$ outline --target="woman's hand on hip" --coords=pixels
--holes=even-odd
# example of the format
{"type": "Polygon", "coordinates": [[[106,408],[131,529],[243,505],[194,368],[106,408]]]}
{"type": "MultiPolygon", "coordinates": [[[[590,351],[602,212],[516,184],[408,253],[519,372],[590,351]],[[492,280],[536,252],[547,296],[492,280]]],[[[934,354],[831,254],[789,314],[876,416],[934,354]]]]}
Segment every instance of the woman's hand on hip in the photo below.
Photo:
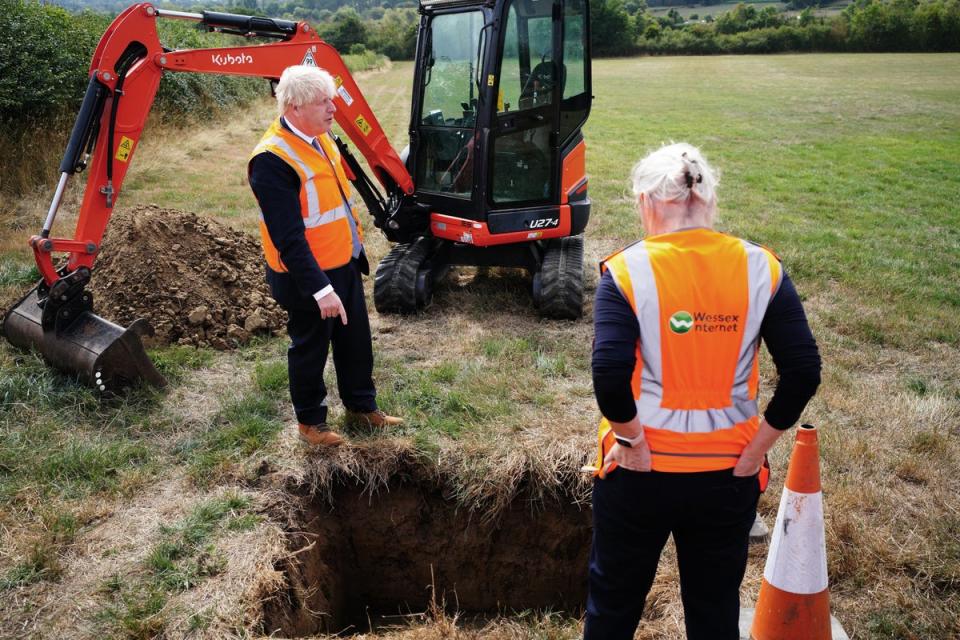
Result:
{"type": "Polygon", "coordinates": [[[625,469],[641,472],[647,472],[651,470],[651,455],[648,443],[644,440],[631,447],[626,447],[618,443],[613,446],[607,454],[604,459],[603,467],[600,474],[601,478],[605,477],[613,462],[625,469]]]}
{"type": "Polygon", "coordinates": [[[739,477],[752,476],[759,472],[766,454],[777,440],[783,434],[783,430],[773,428],[764,418],[760,423],[757,432],[743,450],[733,471],[733,475],[739,477]]]}
{"type": "Polygon", "coordinates": [[[737,477],[747,477],[752,476],[758,473],[762,465],[764,459],[764,455],[749,454],[744,450],[733,470],[733,475],[737,477]]]}

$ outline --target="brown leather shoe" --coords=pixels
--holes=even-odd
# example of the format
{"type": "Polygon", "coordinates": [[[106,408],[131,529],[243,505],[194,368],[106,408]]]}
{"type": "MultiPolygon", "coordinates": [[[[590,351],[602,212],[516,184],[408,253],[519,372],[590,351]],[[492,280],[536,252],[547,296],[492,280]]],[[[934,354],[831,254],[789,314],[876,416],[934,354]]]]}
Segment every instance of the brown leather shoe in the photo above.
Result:
{"type": "Polygon", "coordinates": [[[344,442],[344,438],[324,425],[307,425],[300,423],[298,426],[300,440],[305,443],[312,446],[331,447],[335,447],[340,445],[344,442]]]}
{"type": "Polygon", "coordinates": [[[403,419],[399,417],[390,416],[378,408],[377,410],[371,412],[363,413],[348,411],[348,416],[350,420],[363,427],[367,427],[380,429],[403,424],[403,419]]]}

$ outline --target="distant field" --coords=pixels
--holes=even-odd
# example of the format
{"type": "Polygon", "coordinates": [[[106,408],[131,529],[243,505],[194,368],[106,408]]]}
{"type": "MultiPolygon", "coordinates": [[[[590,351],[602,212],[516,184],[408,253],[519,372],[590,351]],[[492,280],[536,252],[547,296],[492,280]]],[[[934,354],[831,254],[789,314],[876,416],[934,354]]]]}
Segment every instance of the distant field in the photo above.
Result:
{"type": "MultiPolygon", "coordinates": [[[[721,172],[719,228],[772,247],[798,286],[824,360],[824,383],[803,417],[820,428],[832,612],[857,640],[954,640],[960,633],[960,242],[960,55],[889,55],[653,57],[596,61],[593,68],[595,102],[585,133],[592,216],[585,234],[588,298],[593,298],[597,260],[641,236],[626,180],[633,162],[662,143],[683,140],[697,145],[721,172]]],[[[276,337],[227,354],[169,348],[156,352],[173,383],[166,395],[139,394],[108,404],[0,341],[0,637],[243,637],[257,601],[243,608],[250,567],[280,558],[284,520],[262,505],[276,476],[293,485],[337,457],[305,455],[297,449],[286,395],[285,341],[276,337]],[[155,566],[190,561],[188,582],[155,566]],[[200,596],[216,592],[216,608],[200,596]],[[181,544],[189,532],[200,542],[181,544]]],[[[526,275],[495,270],[453,275],[439,288],[434,305],[413,318],[373,315],[378,384],[384,406],[408,419],[389,439],[348,432],[361,446],[348,448],[348,478],[363,477],[361,453],[403,451],[453,487],[450,495],[467,505],[523,487],[569,479],[592,452],[597,418],[589,372],[592,305],[577,322],[541,322],[530,304],[526,275]]],[[[265,103],[200,130],[147,131],[118,206],[151,203],[192,211],[253,233],[257,213],[245,180],[245,159],[273,112],[265,103]]],[[[576,619],[512,616],[479,633],[447,619],[409,616],[411,628],[363,636],[397,640],[580,637],[576,619]]],[[[49,193],[27,197],[0,213],[0,296],[7,300],[32,281],[23,240],[41,226],[49,193]]],[[[396,148],[406,145],[412,64],[405,63],[358,80],[396,148]]],[[[669,555],[654,586],[641,640],[674,640],[682,635],[676,568],[669,555]]],[[[793,434],[773,451],[774,480],[759,509],[772,525],[793,434]]],[[[756,599],[767,548],[753,546],[741,596],[745,606],[756,599]]],[[[390,247],[369,224],[370,262],[377,263],[390,247]]],[[[761,394],[768,398],[774,369],[766,358],[761,394]]]]}

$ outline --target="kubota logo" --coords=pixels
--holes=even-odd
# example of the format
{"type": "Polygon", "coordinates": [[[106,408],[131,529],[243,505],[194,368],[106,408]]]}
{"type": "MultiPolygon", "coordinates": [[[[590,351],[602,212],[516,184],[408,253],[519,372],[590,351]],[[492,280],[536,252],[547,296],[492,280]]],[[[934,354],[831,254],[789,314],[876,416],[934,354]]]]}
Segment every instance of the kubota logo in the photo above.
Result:
{"type": "Polygon", "coordinates": [[[218,53],[220,54],[213,54],[211,57],[213,63],[220,66],[246,64],[250,64],[254,62],[253,56],[243,52],[241,52],[236,55],[218,53]]]}
{"type": "Polygon", "coordinates": [[[674,313],[669,320],[669,325],[672,332],[679,334],[687,333],[693,327],[694,323],[693,317],[689,312],[680,310],[674,313]]]}

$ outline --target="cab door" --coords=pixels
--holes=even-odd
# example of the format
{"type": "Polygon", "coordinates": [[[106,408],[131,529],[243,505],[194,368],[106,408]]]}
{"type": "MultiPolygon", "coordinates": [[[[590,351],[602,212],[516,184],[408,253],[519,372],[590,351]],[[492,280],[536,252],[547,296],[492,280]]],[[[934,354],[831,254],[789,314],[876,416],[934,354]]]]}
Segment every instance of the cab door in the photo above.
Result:
{"type": "Polygon", "coordinates": [[[503,15],[504,19],[501,61],[497,81],[495,115],[493,119],[490,162],[489,203],[492,208],[514,208],[548,203],[555,200],[557,158],[556,143],[559,131],[558,97],[562,83],[562,55],[560,21],[560,3],[549,0],[507,0],[503,15]]]}
{"type": "Polygon", "coordinates": [[[481,97],[479,67],[482,63],[481,36],[487,21],[483,9],[479,7],[426,15],[422,23],[423,42],[419,44],[417,73],[420,90],[414,101],[411,131],[411,142],[413,169],[417,191],[423,201],[431,203],[434,209],[467,217],[472,216],[473,202],[477,115],[481,97]]]}
{"type": "Polygon", "coordinates": [[[509,209],[556,205],[561,201],[560,187],[563,158],[580,140],[580,129],[587,119],[591,99],[588,0],[505,0],[504,23],[495,113],[492,123],[489,206],[494,209],[509,209]]]}

